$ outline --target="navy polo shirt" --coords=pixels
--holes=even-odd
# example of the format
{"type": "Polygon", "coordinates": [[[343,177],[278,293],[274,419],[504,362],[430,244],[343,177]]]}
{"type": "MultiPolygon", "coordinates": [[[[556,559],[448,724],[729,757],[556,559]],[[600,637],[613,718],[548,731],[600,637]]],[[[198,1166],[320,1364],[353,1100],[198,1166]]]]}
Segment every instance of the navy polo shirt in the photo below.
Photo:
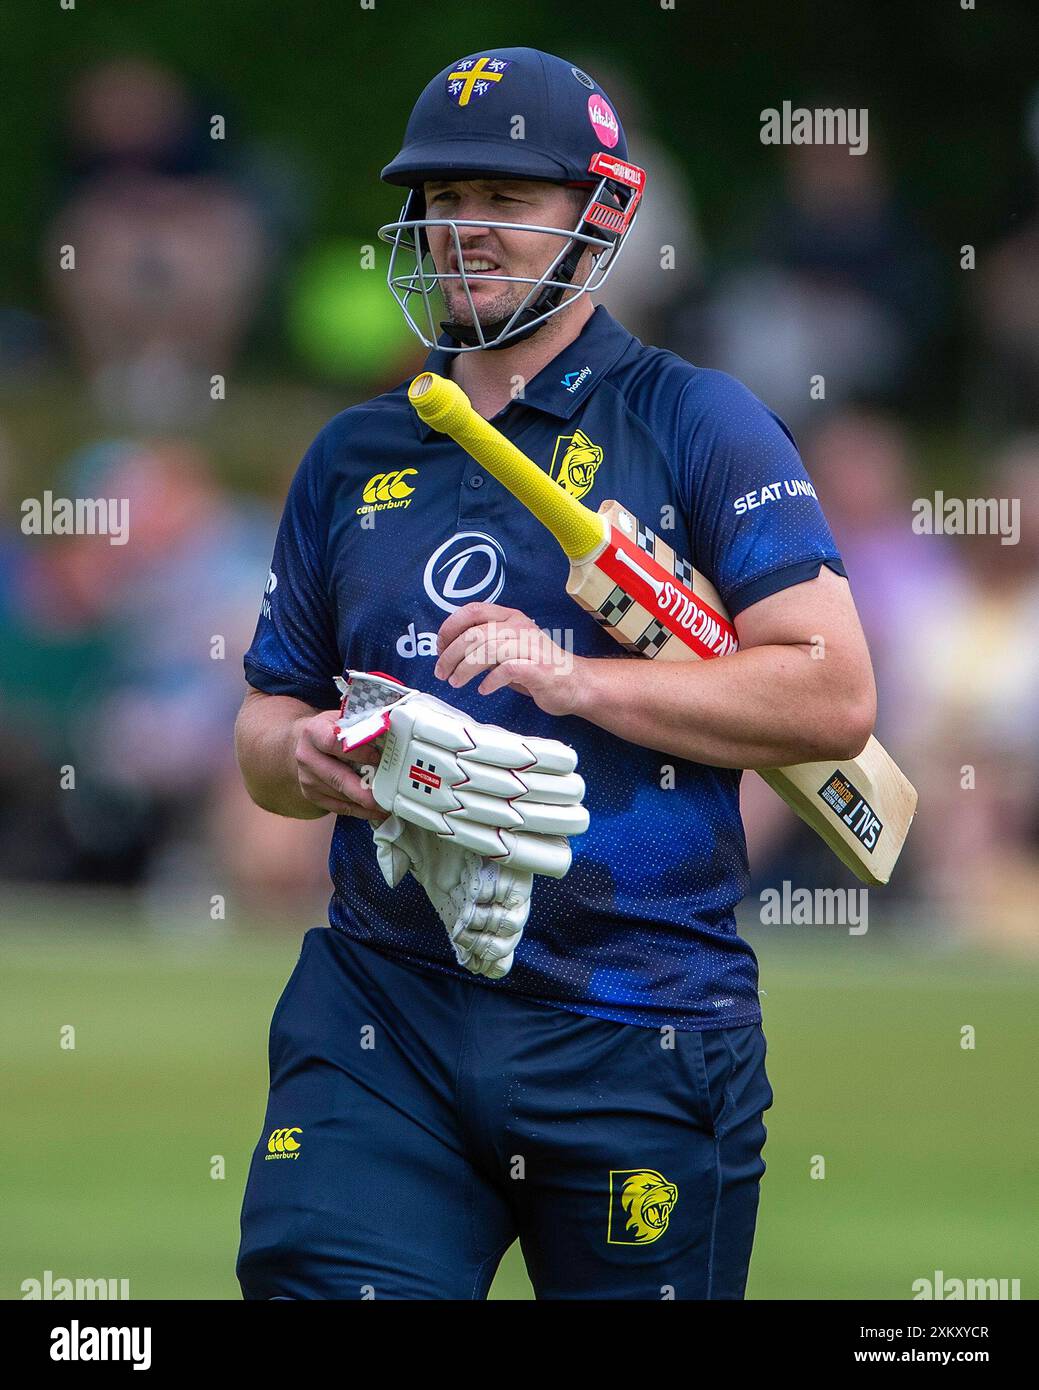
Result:
{"type": "MultiPolygon", "coordinates": [[[[339,703],[332,678],[347,668],[382,671],[452,703],[485,722],[570,743],[577,749],[591,823],[587,834],[573,839],[574,862],[565,879],[536,878],[529,921],[510,974],[498,982],[478,980],[457,966],[443,927],[423,891],[410,876],[390,891],[379,872],[367,822],[337,817],[330,853],[330,925],[400,960],[577,1012],[639,1025],[703,1030],[759,1021],[756,958],[735,932],[734,911],[749,881],[736,771],[709,767],[627,743],[584,719],[550,717],[517,691],[476,694],[477,679],[458,691],[433,677],[437,631],[450,612],[474,599],[516,607],[579,655],[629,659],[564,593],[569,562],[538,522],[451,440],[427,427],[408,404],[406,383],[334,417],[308,450],[290,488],[254,639],[245,659],[246,680],[263,692],[293,696],[323,710],[339,703]]],[[[617,498],[714,582],[731,614],[818,573],[821,564],[844,574],[838,553],[791,436],[782,423],[738,381],[638,341],[599,306],[578,336],[495,417],[494,424],[556,479],[564,479],[594,510],[604,498],[617,498]]],[[[426,369],[450,376],[452,355],[433,349],[426,369]]]]}

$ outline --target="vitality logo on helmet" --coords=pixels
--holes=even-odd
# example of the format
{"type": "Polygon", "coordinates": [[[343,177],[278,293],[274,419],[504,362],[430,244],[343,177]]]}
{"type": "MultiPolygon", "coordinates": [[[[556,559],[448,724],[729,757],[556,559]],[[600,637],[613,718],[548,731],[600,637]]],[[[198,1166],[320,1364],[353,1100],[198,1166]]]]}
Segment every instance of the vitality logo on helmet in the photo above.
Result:
{"type": "Polygon", "coordinates": [[[590,122],[604,145],[611,149],[617,145],[620,134],[618,122],[609,104],[598,95],[594,94],[588,98],[588,114],[590,122]]]}

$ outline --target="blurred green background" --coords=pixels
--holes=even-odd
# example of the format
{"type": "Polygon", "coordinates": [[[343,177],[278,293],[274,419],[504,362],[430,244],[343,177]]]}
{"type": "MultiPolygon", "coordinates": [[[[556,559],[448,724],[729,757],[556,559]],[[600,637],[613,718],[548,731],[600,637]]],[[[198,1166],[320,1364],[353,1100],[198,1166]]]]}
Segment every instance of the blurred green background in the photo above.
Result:
{"type": "Polygon", "coordinates": [[[656,0],[575,0],[562,27],[557,0],[487,1],[475,12],[471,0],[378,0],[371,11],[337,0],[271,6],[268,0],[145,0],[80,3],[73,13],[35,0],[8,0],[5,11],[8,52],[17,52],[0,92],[0,153],[7,193],[0,210],[0,239],[10,252],[0,267],[0,294],[31,283],[37,270],[32,233],[50,196],[62,114],[59,96],[87,65],[136,51],[169,63],[229,117],[232,144],[247,132],[292,151],[294,160],[317,179],[316,231],[367,234],[382,209],[395,212],[395,195],[378,184],[378,171],[395,153],[407,112],[401,93],[416,93],[453,57],[489,46],[531,45],[564,54],[596,71],[595,58],[629,74],[647,108],[648,123],[694,181],[709,233],[720,230],[769,176],[774,156],[757,141],[757,111],[788,98],[809,100],[827,93],[868,101],[873,129],[937,227],[969,226],[979,238],[999,230],[1004,200],[1019,193],[1027,162],[1013,140],[992,141],[992,129],[1016,130],[1026,95],[1035,81],[1035,8],[1026,0],[988,0],[965,12],[957,0],[939,4],[838,0],[823,9],[807,0],[768,6],[761,0],[727,0],[724,5],[681,0],[668,10],[656,0]]]}
{"type": "MultiPolygon", "coordinates": [[[[132,1298],[236,1298],[237,1220],[247,1165],[264,1116],[266,1034],[271,1010],[298,951],[298,938],[245,935],[219,941],[146,935],[116,902],[60,904],[43,898],[17,913],[3,944],[0,977],[5,1132],[3,1241],[0,1247],[0,1298],[19,1298],[21,1280],[44,1274],[129,1278],[132,1298]],[[76,1050],[61,1051],[58,1031],[69,1023],[76,1028],[76,1050]],[[223,1181],[208,1176],[216,1153],[227,1162],[223,1181]]],[[[1026,1299],[1039,1285],[1039,1249],[1024,1235],[1034,1216],[1034,1163],[1039,1127],[1023,1078],[1035,1053],[1036,965],[945,954],[938,931],[893,943],[880,933],[804,947],[795,928],[760,928],[750,933],[761,959],[770,1075],[778,1101],[768,1118],[767,1164],[749,1297],[788,1299],[907,1299],[914,1279],[946,1276],[1019,1278],[1026,1299]],[[825,1181],[808,1176],[815,1154],[826,1158],[825,1181]],[[960,1029],[976,1029],[976,1050],[961,1050],[960,1029]]],[[[507,1300],[531,1296],[515,1246],[500,1269],[492,1294],[507,1300]]]]}

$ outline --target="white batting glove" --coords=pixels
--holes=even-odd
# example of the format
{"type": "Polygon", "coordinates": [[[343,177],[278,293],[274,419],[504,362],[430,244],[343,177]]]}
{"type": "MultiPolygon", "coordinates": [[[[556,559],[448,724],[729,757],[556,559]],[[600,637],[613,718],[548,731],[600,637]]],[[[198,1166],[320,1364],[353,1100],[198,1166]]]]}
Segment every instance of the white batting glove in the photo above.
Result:
{"type": "Polygon", "coordinates": [[[566,836],[585,832],[590,819],[582,804],[584,781],[574,770],[577,760],[575,750],[556,740],[521,736],[495,725],[483,724],[442,701],[383,676],[350,671],[346,681],[336,681],[344,695],[343,710],[337,729],[344,752],[374,741],[381,749],[381,759],[372,784],[373,799],[384,809],[439,836],[453,838],[463,847],[520,871],[563,877],[573,859],[566,836]]]}
{"type": "Polygon", "coordinates": [[[391,815],[373,830],[380,870],[392,889],[409,871],[422,886],[447,929],[458,963],[473,973],[497,980],[509,972],[530,911],[532,875],[483,858],[450,839],[445,839],[391,815]]]}

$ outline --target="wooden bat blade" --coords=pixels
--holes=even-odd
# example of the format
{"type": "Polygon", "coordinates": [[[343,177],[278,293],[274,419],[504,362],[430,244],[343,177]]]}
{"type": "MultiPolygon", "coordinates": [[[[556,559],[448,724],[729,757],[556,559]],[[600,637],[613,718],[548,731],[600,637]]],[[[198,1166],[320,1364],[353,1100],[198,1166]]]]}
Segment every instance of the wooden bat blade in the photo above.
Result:
{"type": "MultiPolygon", "coordinates": [[[[413,381],[408,397],[421,418],[452,437],[526,506],[553,534],[572,563],[566,592],[627,650],[650,659],[677,660],[711,659],[737,650],[737,635],[718,594],[710,582],[616,501],[605,501],[596,514],[567,492],[491,424],[479,416],[456,383],[425,372],[413,381]]],[[[907,834],[916,808],[917,792],[880,744],[872,737],[858,758],[760,770],[760,774],[861,880],[871,884],[887,884],[907,834]]]]}
{"type": "Polygon", "coordinates": [[[917,791],[877,739],[871,736],[865,748],[853,759],[840,762],[817,762],[776,769],[758,769],[759,774],[824,840],[836,854],[862,881],[876,886],[888,883],[909,831],[917,805],[917,791]]]}

